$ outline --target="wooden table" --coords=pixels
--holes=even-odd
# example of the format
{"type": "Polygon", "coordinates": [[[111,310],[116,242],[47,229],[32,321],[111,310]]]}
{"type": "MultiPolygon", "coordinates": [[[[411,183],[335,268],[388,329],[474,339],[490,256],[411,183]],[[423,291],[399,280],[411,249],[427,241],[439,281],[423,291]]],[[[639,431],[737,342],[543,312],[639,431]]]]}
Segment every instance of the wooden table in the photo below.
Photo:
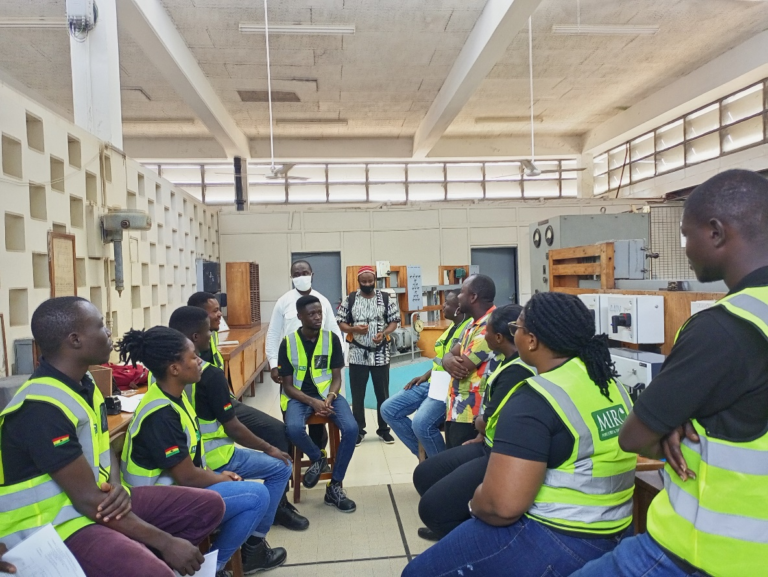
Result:
{"type": "Polygon", "coordinates": [[[424,323],[424,328],[417,343],[418,346],[421,351],[421,356],[425,358],[435,358],[435,343],[442,334],[450,326],[451,321],[444,319],[434,322],[424,323]]]}
{"type": "MultiPolygon", "coordinates": [[[[110,415],[107,417],[110,436],[110,441],[114,441],[116,437],[127,431],[128,425],[134,414],[135,413],[130,413],[122,412],[117,415],[110,415]]],[[[148,387],[145,385],[136,389],[138,395],[146,393],[148,387]]]]}
{"type": "Polygon", "coordinates": [[[248,391],[252,397],[255,393],[255,386],[256,378],[263,382],[262,370],[269,364],[265,352],[265,341],[269,323],[261,323],[249,328],[232,329],[220,335],[220,342],[227,341],[238,341],[237,345],[218,345],[225,363],[224,370],[228,377],[233,394],[239,399],[248,391]]]}
{"type": "Polygon", "coordinates": [[[646,531],[647,512],[654,497],[660,492],[663,487],[662,481],[658,471],[664,467],[664,462],[639,456],[638,460],[635,478],[635,488],[633,500],[633,524],[636,535],[646,531]]]}

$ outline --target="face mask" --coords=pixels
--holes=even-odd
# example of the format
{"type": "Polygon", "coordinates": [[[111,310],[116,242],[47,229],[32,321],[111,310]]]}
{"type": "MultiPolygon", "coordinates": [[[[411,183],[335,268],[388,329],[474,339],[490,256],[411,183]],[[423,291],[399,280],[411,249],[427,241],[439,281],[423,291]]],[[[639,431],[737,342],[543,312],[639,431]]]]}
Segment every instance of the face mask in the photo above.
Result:
{"type": "Polygon", "coordinates": [[[361,285],[360,287],[361,291],[365,294],[369,294],[373,293],[375,289],[375,285],[361,285]]]}
{"type": "Polygon", "coordinates": [[[299,276],[292,279],[293,284],[296,289],[303,292],[308,290],[311,288],[311,284],[312,276],[299,276]]]}

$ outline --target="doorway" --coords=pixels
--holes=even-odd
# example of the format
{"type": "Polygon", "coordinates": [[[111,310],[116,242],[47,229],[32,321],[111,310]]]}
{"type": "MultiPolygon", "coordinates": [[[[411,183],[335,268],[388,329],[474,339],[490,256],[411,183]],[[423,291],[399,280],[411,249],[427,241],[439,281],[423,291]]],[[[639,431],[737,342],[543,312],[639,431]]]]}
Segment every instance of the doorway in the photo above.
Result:
{"type": "Polygon", "coordinates": [[[517,247],[491,247],[487,248],[471,248],[471,264],[479,267],[479,273],[489,276],[495,283],[496,291],[495,306],[502,306],[508,304],[519,304],[518,289],[518,262],[517,247]]]}
{"type": "Polygon", "coordinates": [[[310,263],[312,269],[314,274],[312,284],[312,288],[327,298],[336,311],[341,304],[342,296],[341,265],[341,257],[340,252],[294,252],[291,256],[291,262],[298,260],[305,260],[310,263]]]}

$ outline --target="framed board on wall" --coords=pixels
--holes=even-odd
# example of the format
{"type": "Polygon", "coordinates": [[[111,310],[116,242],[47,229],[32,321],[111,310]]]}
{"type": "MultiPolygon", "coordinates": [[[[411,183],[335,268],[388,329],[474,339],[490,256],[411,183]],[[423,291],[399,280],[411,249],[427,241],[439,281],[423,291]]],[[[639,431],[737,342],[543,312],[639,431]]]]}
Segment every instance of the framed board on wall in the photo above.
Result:
{"type": "Polygon", "coordinates": [[[76,262],[75,247],[75,236],[67,234],[49,231],[48,238],[49,271],[51,291],[51,298],[65,296],[77,296],[76,262]]]}

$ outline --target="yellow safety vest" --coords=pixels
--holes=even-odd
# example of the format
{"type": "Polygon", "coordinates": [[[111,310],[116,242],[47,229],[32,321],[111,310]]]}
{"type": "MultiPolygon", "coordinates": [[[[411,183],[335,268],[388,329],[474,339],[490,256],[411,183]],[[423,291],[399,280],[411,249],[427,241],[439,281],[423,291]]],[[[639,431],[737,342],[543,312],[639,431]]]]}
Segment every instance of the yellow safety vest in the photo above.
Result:
{"type": "MultiPolygon", "coordinates": [[[[652,502],[647,519],[648,532],[661,546],[701,570],[717,577],[764,575],[768,561],[768,431],[756,439],[748,442],[731,442],[713,437],[699,421],[692,420],[700,439],[700,444],[683,439],[681,450],[689,468],[696,473],[696,478],[682,482],[668,464],[663,471],[664,489],[652,502]]],[[[716,303],[731,314],[748,322],[768,338],[768,287],[754,287],[727,296],[716,303]]]]}
{"type": "MultiPolygon", "coordinates": [[[[311,367],[308,363],[306,352],[302,343],[299,329],[285,337],[288,357],[293,367],[293,386],[300,390],[309,369],[310,371],[311,379],[320,394],[324,399],[332,381],[332,370],[330,366],[331,362],[333,341],[331,331],[320,330],[313,354],[311,367]],[[325,357],[325,363],[322,363],[322,357],[325,357]]],[[[281,389],[281,409],[286,412],[289,398],[281,389]]]]}
{"type": "Polygon", "coordinates": [[[624,387],[612,380],[609,386],[610,402],[588,376],[584,363],[577,356],[555,370],[527,379],[526,383],[545,399],[556,412],[574,437],[573,452],[559,468],[547,470],[543,484],[526,516],[551,527],[599,535],[615,534],[628,527],[632,520],[636,455],[625,452],[619,447],[618,439],[619,429],[631,410],[631,401],[624,387]]]}
{"type": "Polygon", "coordinates": [[[220,352],[218,348],[219,340],[219,336],[218,331],[212,331],[211,336],[211,346],[212,364],[217,367],[223,370],[224,368],[224,362],[223,357],[220,352]]]}
{"type": "MultiPolygon", "coordinates": [[[[133,439],[139,434],[142,424],[147,417],[163,407],[170,406],[176,411],[180,418],[187,440],[190,457],[194,459],[198,443],[201,438],[196,414],[185,393],[181,393],[184,409],[167,397],[157,383],[150,385],[147,392],[141,401],[129,425],[121,458],[121,471],[124,484],[130,487],[139,486],[164,485],[173,485],[174,481],[170,474],[165,469],[146,469],[137,464],[133,459],[133,439]]],[[[205,448],[201,443],[201,467],[206,468],[205,448]]],[[[179,447],[171,447],[170,452],[179,447]]]]}
{"type": "MultiPolygon", "coordinates": [[[[11,548],[50,522],[64,541],[79,530],[93,522],[76,510],[68,496],[49,474],[44,474],[19,483],[0,487],[0,540],[11,548]]],[[[91,468],[97,487],[109,480],[111,461],[108,426],[102,429],[101,415],[105,414],[104,399],[99,389],[95,387],[92,406],[69,387],[57,379],[47,377],[29,380],[18,390],[7,407],[0,414],[0,431],[6,416],[20,409],[26,401],[46,402],[58,408],[74,425],[83,453],[91,468]]],[[[1,452],[0,455],[0,484],[4,485],[5,479],[1,452]]],[[[51,440],[55,444],[69,442],[69,437],[51,440]]]]}
{"type": "MultiPolygon", "coordinates": [[[[525,380],[511,388],[492,415],[488,416],[486,420],[485,442],[488,447],[493,447],[496,427],[502,410],[511,396],[525,380]]],[[[524,367],[536,376],[537,372],[536,369],[526,364],[518,357],[510,362],[502,362],[488,378],[486,386],[487,391],[491,391],[491,385],[500,374],[506,369],[512,366],[517,365],[524,367]]]]}
{"type": "MultiPolygon", "coordinates": [[[[202,438],[207,466],[215,470],[227,464],[232,458],[235,448],[235,443],[226,433],[222,424],[215,419],[210,421],[198,418],[199,426],[202,438]]],[[[185,390],[191,405],[196,411],[196,391],[197,383],[186,386],[185,390]]],[[[214,366],[204,361],[202,369],[203,374],[209,368],[214,366]]],[[[232,411],[231,400],[229,406],[232,411]]]]}
{"type": "Polygon", "coordinates": [[[435,356],[433,359],[432,371],[444,371],[442,364],[442,360],[445,354],[450,351],[460,338],[466,328],[473,320],[470,316],[453,330],[456,325],[453,322],[449,327],[437,340],[435,344],[435,356]]]}

